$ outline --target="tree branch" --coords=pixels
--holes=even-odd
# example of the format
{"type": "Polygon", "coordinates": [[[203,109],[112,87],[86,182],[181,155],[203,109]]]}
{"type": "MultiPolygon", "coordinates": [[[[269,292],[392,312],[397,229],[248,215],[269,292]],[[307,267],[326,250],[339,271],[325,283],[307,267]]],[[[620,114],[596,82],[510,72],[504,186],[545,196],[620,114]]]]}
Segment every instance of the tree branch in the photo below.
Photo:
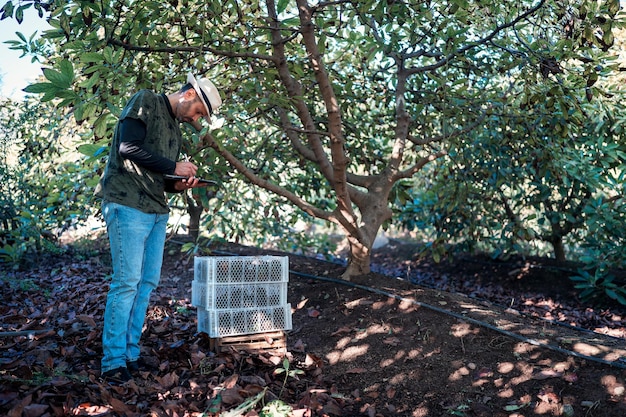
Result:
{"type": "Polygon", "coordinates": [[[112,38],[107,41],[108,44],[119,47],[129,51],[134,51],[150,53],[166,53],[170,54],[182,52],[194,52],[201,53],[208,52],[218,56],[233,58],[250,58],[268,61],[272,61],[273,57],[269,55],[228,51],[205,46],[200,46],[196,47],[190,46],[169,46],[147,47],[135,45],[112,38]]]}
{"type": "Polygon", "coordinates": [[[435,63],[431,65],[427,65],[419,67],[408,69],[407,70],[410,75],[418,73],[428,72],[446,65],[449,62],[456,56],[461,55],[469,50],[485,43],[489,42],[499,34],[503,30],[514,26],[518,23],[534,13],[545,5],[546,0],[540,0],[537,4],[511,21],[498,26],[490,33],[485,37],[474,42],[472,42],[452,52],[435,63]]]}
{"type": "Polygon", "coordinates": [[[269,181],[262,179],[245,165],[235,156],[217,143],[211,134],[208,131],[201,139],[202,143],[216,151],[220,155],[235,169],[242,174],[253,184],[268,190],[288,200],[311,216],[332,222],[338,224],[338,220],[334,217],[332,212],[326,211],[318,208],[310,204],[295,194],[269,181]]]}
{"type": "Polygon", "coordinates": [[[421,159],[416,163],[409,168],[399,172],[395,175],[393,177],[394,182],[398,180],[403,179],[409,178],[419,171],[428,163],[445,156],[449,154],[444,150],[441,150],[421,159]]]}
{"type": "Polygon", "coordinates": [[[476,121],[462,129],[449,134],[445,134],[419,139],[411,135],[408,135],[408,139],[413,143],[417,145],[425,145],[430,143],[443,141],[444,139],[448,139],[457,137],[470,132],[476,128],[486,118],[487,112],[483,110],[482,114],[480,116],[476,121]]]}

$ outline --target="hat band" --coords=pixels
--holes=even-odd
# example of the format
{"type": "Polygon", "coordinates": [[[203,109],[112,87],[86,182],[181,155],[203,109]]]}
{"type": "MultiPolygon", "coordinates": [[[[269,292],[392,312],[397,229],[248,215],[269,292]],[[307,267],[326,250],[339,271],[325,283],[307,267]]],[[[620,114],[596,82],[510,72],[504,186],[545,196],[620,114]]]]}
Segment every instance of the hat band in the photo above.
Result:
{"type": "Polygon", "coordinates": [[[206,104],[207,104],[209,112],[209,116],[211,116],[213,112],[213,110],[210,102],[208,98],[201,87],[199,86],[198,90],[199,89],[206,104]]]}

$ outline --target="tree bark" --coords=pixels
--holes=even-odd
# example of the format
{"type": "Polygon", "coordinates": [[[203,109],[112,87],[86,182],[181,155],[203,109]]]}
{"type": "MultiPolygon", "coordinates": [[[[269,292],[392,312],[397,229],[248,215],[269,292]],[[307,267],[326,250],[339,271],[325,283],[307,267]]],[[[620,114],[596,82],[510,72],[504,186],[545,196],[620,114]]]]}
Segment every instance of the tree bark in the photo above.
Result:
{"type": "Polygon", "coordinates": [[[346,236],[350,247],[350,255],[347,267],[342,275],[342,279],[349,281],[354,277],[371,273],[371,262],[372,248],[376,237],[383,223],[392,217],[392,211],[387,205],[389,191],[391,187],[383,187],[377,192],[368,194],[366,198],[359,199],[359,209],[362,215],[358,229],[350,231],[347,230],[346,236]]]}
{"type": "Polygon", "coordinates": [[[565,248],[563,243],[563,239],[558,237],[553,239],[552,239],[551,243],[553,247],[555,258],[558,262],[565,262],[566,260],[565,248]]]}
{"type": "Polygon", "coordinates": [[[204,207],[200,204],[195,204],[193,198],[188,198],[187,211],[190,217],[188,227],[188,233],[195,241],[199,236],[199,228],[201,216],[204,207]]]}
{"type": "Polygon", "coordinates": [[[350,247],[350,256],[347,267],[341,277],[346,281],[350,281],[354,277],[367,274],[371,272],[371,250],[372,244],[368,245],[364,244],[352,236],[348,235],[347,239],[348,239],[350,247]]]}

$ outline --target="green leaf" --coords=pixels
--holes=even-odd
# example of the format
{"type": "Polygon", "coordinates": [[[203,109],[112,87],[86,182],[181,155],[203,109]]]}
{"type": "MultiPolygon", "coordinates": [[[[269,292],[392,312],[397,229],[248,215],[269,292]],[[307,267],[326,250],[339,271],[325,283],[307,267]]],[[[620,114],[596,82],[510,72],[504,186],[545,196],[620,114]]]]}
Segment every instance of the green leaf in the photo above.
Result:
{"type": "Polygon", "coordinates": [[[56,97],[56,93],[54,92],[47,92],[41,97],[40,101],[43,102],[47,102],[52,100],[56,97]]]}
{"type": "Polygon", "coordinates": [[[45,78],[49,80],[52,84],[61,89],[69,88],[70,84],[67,81],[66,77],[61,73],[55,70],[46,67],[43,71],[45,78]]]}
{"type": "Polygon", "coordinates": [[[75,77],[72,63],[68,60],[64,60],[60,62],[59,67],[60,71],[63,76],[67,80],[68,86],[72,86],[71,85],[75,77]]]}
{"type": "Polygon", "coordinates": [[[277,12],[279,15],[285,11],[289,2],[289,0],[279,0],[278,4],[277,5],[277,12]]]}
{"type": "Polygon", "coordinates": [[[112,64],[116,62],[114,62],[114,58],[113,49],[110,47],[105,47],[103,51],[103,53],[104,61],[109,64],[112,64]]]}
{"type": "Polygon", "coordinates": [[[181,252],[185,253],[190,251],[194,249],[195,245],[195,243],[193,242],[187,242],[183,244],[181,248],[181,252]]]}
{"type": "Polygon", "coordinates": [[[93,116],[97,108],[95,104],[86,102],[80,102],[76,107],[74,111],[74,117],[78,123],[79,122],[86,120],[93,116]]]}
{"type": "Polygon", "coordinates": [[[300,19],[297,17],[291,17],[293,18],[286,19],[282,21],[282,25],[289,27],[295,27],[299,26],[300,22],[300,19]]]}
{"type": "Polygon", "coordinates": [[[504,410],[507,411],[517,411],[526,407],[529,404],[523,403],[525,404],[515,405],[508,405],[504,407],[504,410]]]}
{"type": "Polygon", "coordinates": [[[626,293],[626,290],[619,288],[616,290],[608,288],[605,288],[605,292],[609,298],[619,302],[621,304],[625,306],[626,306],[626,299],[625,294],[620,294],[622,293],[626,293]]]}
{"type": "Polygon", "coordinates": [[[18,7],[15,13],[15,18],[20,25],[23,21],[24,15],[24,10],[28,9],[31,5],[32,4],[25,4],[27,5],[22,5],[18,7]]]}
{"type": "Polygon", "coordinates": [[[24,92],[37,94],[48,93],[53,93],[57,91],[58,89],[54,84],[50,83],[35,83],[29,85],[23,89],[24,92]]]}
{"type": "Polygon", "coordinates": [[[611,16],[611,17],[615,16],[620,9],[620,0],[607,0],[606,5],[611,16]]]}
{"type": "Polygon", "coordinates": [[[12,1],[7,1],[9,2],[5,3],[2,9],[2,15],[0,19],[1,20],[3,20],[9,17],[12,17],[14,8],[12,1]]]}
{"type": "Polygon", "coordinates": [[[109,115],[108,113],[103,113],[98,117],[94,123],[94,136],[97,138],[103,138],[106,136],[107,130],[108,127],[107,122],[109,115]]]}
{"type": "Polygon", "coordinates": [[[221,410],[222,400],[221,394],[218,393],[211,401],[207,410],[210,414],[211,413],[217,414],[221,410]]]}
{"type": "Polygon", "coordinates": [[[89,53],[82,54],[80,57],[80,61],[86,63],[100,63],[104,61],[104,57],[101,53],[91,52],[87,52],[89,53]]]}
{"type": "Polygon", "coordinates": [[[623,295],[618,293],[616,298],[616,302],[617,301],[624,306],[626,306],[626,294],[623,295]]]}
{"type": "Polygon", "coordinates": [[[79,87],[89,90],[90,89],[97,84],[100,80],[100,73],[98,72],[94,72],[89,78],[83,81],[79,84],[79,87]]]}
{"type": "Polygon", "coordinates": [[[98,157],[102,155],[106,151],[107,147],[101,145],[89,143],[85,143],[77,147],[78,152],[86,156],[91,157],[98,157]]]}

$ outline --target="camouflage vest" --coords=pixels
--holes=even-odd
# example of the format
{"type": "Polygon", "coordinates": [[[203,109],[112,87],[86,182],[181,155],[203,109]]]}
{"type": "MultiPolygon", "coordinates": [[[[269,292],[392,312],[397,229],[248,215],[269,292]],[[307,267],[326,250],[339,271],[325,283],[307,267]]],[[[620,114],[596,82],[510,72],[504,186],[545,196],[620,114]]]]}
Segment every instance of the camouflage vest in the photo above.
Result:
{"type": "MultiPolygon", "coordinates": [[[[147,169],[127,159],[122,158],[118,151],[120,143],[120,122],[116,126],[108,160],[104,173],[96,189],[96,195],[106,201],[113,202],[137,209],[147,213],[158,213],[162,214],[169,213],[162,174],[147,169]]],[[[128,117],[143,121],[146,127],[146,135],[143,148],[152,153],[176,161],[182,145],[182,135],[178,121],[171,115],[166,101],[166,97],[147,90],[141,90],[132,97],[122,111],[120,121],[128,117]]]]}

